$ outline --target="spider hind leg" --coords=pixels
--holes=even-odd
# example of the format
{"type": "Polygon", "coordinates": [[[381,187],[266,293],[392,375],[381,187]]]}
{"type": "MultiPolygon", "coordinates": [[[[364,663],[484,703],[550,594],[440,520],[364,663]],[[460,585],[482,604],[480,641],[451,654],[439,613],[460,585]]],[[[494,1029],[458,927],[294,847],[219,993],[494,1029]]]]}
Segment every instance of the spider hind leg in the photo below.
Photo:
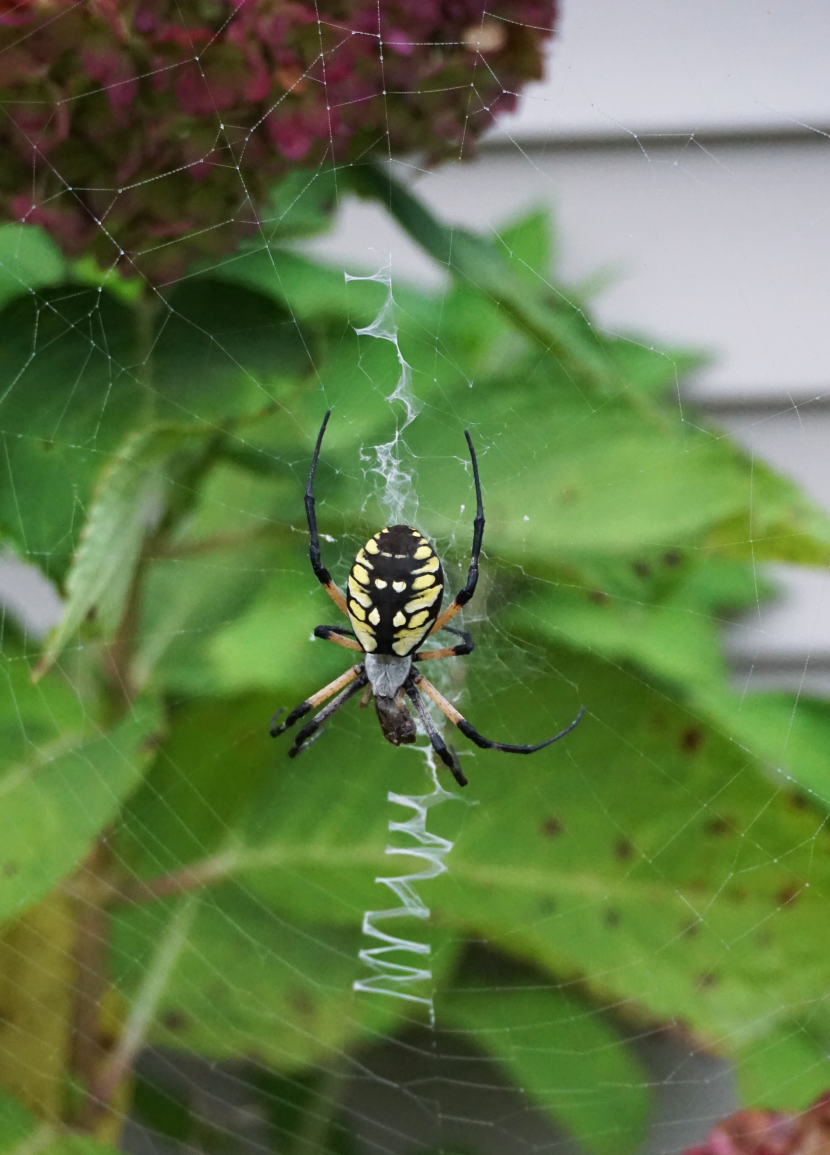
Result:
{"type": "Polygon", "coordinates": [[[435,726],[423,700],[416,687],[415,679],[411,679],[406,686],[406,691],[415,706],[418,715],[433,748],[443,763],[450,771],[460,786],[466,786],[468,781],[462,771],[455,751],[447,745],[435,726]]]}
{"type": "Polygon", "coordinates": [[[576,717],[569,725],[552,737],[535,745],[522,745],[501,743],[490,740],[481,735],[439,691],[422,675],[416,674],[413,679],[415,685],[421,688],[443,713],[452,722],[469,738],[481,748],[498,750],[518,754],[532,754],[558,741],[574,729],[581,720],[585,712],[585,707],[581,708],[576,717]]]}
{"type": "Polygon", "coordinates": [[[306,748],[312,735],[321,736],[317,732],[325,721],[344,705],[347,701],[364,687],[368,680],[365,673],[356,678],[331,701],[309,722],[299,731],[292,746],[288,752],[288,756],[293,759],[306,748]]]}
{"type": "Polygon", "coordinates": [[[343,674],[293,709],[283,723],[278,725],[278,720],[283,713],[282,709],[278,710],[272,719],[270,726],[270,733],[272,737],[277,737],[302,717],[342,689],[348,686],[363,674],[363,664],[352,667],[343,674]]]}

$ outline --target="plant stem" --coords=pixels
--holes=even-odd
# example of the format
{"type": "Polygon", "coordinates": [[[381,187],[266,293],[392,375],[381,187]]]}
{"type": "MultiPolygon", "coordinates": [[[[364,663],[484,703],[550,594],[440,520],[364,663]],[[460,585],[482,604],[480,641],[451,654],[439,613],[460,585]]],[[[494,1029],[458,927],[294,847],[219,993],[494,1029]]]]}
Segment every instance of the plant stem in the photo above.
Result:
{"type": "MultiPolygon", "coordinates": [[[[107,968],[108,916],[100,901],[90,901],[81,896],[77,896],[76,939],[74,954],[76,974],[74,988],[75,999],[71,1041],[71,1065],[73,1072],[86,1087],[90,1086],[103,1056],[103,1049],[100,1033],[100,1014],[101,1002],[108,985],[107,968]]],[[[83,869],[85,876],[98,882],[106,873],[109,857],[106,846],[102,841],[94,848],[83,869]]]]}
{"type": "Polygon", "coordinates": [[[101,1115],[110,1109],[112,1101],[124,1079],[128,1076],[135,1058],[143,1043],[169,979],[184,946],[196,909],[196,896],[186,896],[176,910],[154,957],[147,970],[142,984],[132,1000],[132,1009],[120,1039],[93,1081],[84,1125],[86,1130],[93,1130],[101,1115]]]}

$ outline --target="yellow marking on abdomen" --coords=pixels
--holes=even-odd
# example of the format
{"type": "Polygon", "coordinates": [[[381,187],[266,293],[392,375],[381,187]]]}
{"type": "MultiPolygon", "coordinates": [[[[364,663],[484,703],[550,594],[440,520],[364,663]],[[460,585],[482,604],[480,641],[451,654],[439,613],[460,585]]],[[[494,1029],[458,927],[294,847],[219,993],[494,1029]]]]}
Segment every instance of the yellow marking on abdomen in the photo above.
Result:
{"type": "Polygon", "coordinates": [[[429,610],[424,610],[412,616],[409,621],[409,627],[414,630],[425,622],[429,616],[429,610]]]}
{"type": "Polygon", "coordinates": [[[430,556],[433,552],[431,547],[427,544],[421,546],[416,549],[413,555],[415,560],[423,560],[430,556]]]}
{"type": "Polygon", "coordinates": [[[393,581],[393,589],[397,592],[404,592],[407,587],[407,583],[404,581],[393,581]]]}
{"type": "Polygon", "coordinates": [[[356,635],[361,645],[366,652],[373,652],[377,647],[377,642],[373,635],[368,630],[360,627],[357,623],[353,623],[356,635]]]}
{"type": "Polygon", "coordinates": [[[370,580],[367,570],[362,566],[356,563],[352,566],[352,574],[357,581],[364,585],[368,585],[370,580]]]}
{"type": "Polygon", "coordinates": [[[421,597],[414,599],[405,605],[404,609],[407,614],[409,614],[431,607],[435,602],[442,590],[442,586],[439,585],[425,592],[421,597]]]}
{"type": "Polygon", "coordinates": [[[398,611],[395,615],[392,622],[393,626],[398,627],[406,625],[406,617],[402,612],[398,611]]]}
{"type": "Polygon", "coordinates": [[[373,603],[367,592],[350,577],[348,583],[349,593],[354,600],[365,608],[370,608],[373,603]]]}
{"type": "Polygon", "coordinates": [[[379,547],[377,543],[374,538],[368,541],[364,547],[367,552],[371,554],[376,555],[380,552],[379,547]]]}
{"type": "Polygon", "coordinates": [[[435,580],[433,574],[425,574],[414,579],[412,583],[412,589],[416,591],[420,590],[424,590],[430,587],[434,584],[435,580]]]}
{"type": "Polygon", "coordinates": [[[356,601],[352,601],[349,606],[349,613],[363,623],[366,619],[366,615],[364,609],[359,606],[356,601]]]}
{"type": "Polygon", "coordinates": [[[387,588],[388,583],[384,580],[377,578],[374,583],[377,589],[383,589],[387,588]]]}
{"type": "Polygon", "coordinates": [[[440,566],[439,558],[433,554],[429,561],[423,566],[412,571],[415,574],[434,573],[440,566]]]}
{"type": "Polygon", "coordinates": [[[370,623],[376,626],[380,623],[380,615],[379,610],[375,606],[368,615],[368,619],[370,623]]]}

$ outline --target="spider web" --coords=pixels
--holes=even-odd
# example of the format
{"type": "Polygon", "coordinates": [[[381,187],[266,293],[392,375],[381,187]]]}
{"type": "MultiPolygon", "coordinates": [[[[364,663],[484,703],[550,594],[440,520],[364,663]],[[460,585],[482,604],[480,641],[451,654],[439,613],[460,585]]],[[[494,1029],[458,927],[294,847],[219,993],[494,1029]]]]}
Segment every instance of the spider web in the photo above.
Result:
{"type": "MultiPolygon", "coordinates": [[[[135,1101],[120,1143],[137,1155],[182,1146],[208,1150],[418,1152],[681,1149],[744,1098],[797,1109],[828,1083],[824,921],[828,899],[824,705],[807,694],[822,689],[821,588],[801,646],[769,663],[768,559],[809,585],[827,538],[819,515],[787,516],[802,499],[769,480],[762,454],[809,484],[811,471],[767,433],[776,414],[799,450],[815,442],[802,395],[770,393],[763,414],[712,402],[722,424],[762,451],[717,476],[740,495],[699,534],[681,508],[691,492],[671,480],[724,439],[690,404],[684,355],[654,345],[676,339],[715,345],[724,327],[685,329],[680,308],[660,283],[647,311],[622,275],[595,304],[603,336],[662,368],[666,452],[641,464],[638,445],[600,468],[620,432],[605,420],[620,398],[591,396],[579,376],[534,364],[497,309],[490,314],[497,368],[466,354],[477,340],[475,293],[413,245],[385,209],[344,194],[325,161],[278,203],[245,253],[265,258],[281,299],[286,367],[267,365],[260,334],[274,325],[236,255],[167,286],[139,355],[122,337],[116,272],[55,297],[9,253],[4,268],[28,292],[20,322],[29,352],[0,386],[9,494],[19,503],[31,478],[14,455],[29,387],[67,332],[86,353],[71,365],[45,451],[68,460],[81,447],[96,471],[118,461],[123,441],[106,433],[122,388],[132,405],[164,403],[164,420],[227,431],[197,384],[170,398],[149,371],[164,356],[171,375],[222,369],[240,398],[221,468],[197,485],[184,473],[171,483],[181,498],[200,494],[180,535],[153,566],[136,667],[163,680],[172,717],[156,751],[125,737],[118,753],[129,777],[100,852],[132,885],[112,933],[93,923],[86,943],[111,941],[117,997],[89,996],[113,1020],[108,1072],[136,1063],[135,1101]],[[582,733],[531,761],[464,749],[467,793],[450,787],[427,746],[388,751],[373,719],[348,708],[296,763],[265,739],[269,716],[344,670],[341,651],[308,641],[314,624],[335,619],[307,564],[302,495],[315,430],[326,407],[334,408],[316,485],[324,561],[341,585],[359,544],[386,519],[411,521],[436,541],[453,591],[464,584],[474,509],[462,430],[470,427],[478,450],[488,519],[479,591],[463,617],[477,638],[474,656],[435,665],[429,676],[490,738],[537,742],[588,706],[582,733]],[[329,263],[330,280],[296,286],[270,241],[332,177],[339,205],[336,230],[293,249],[329,263]],[[614,489],[647,496],[680,540],[674,545],[643,520],[639,550],[621,546],[625,502],[611,502],[614,489]],[[720,553],[735,564],[710,573],[713,595],[666,596],[681,553],[692,568],[720,553]],[[307,294],[335,294],[348,321],[311,348],[307,294]],[[715,679],[719,658],[706,648],[734,608],[750,611],[731,635],[740,682],[715,679]],[[98,363],[105,363],[100,421],[81,446],[73,417],[98,363]],[[598,446],[596,485],[548,468],[594,438],[598,446]],[[242,286],[233,316],[203,304],[204,285],[242,286]],[[580,486],[608,515],[598,529],[568,512],[580,486]],[[554,487],[567,525],[563,562],[547,519],[554,487]],[[262,800],[255,815],[233,815],[235,781],[262,800]],[[181,875],[183,861],[203,872],[168,892],[143,889],[181,875]],[[391,980],[372,951],[381,940],[406,981],[391,980]],[[608,601],[621,613],[598,627],[589,615],[608,601]],[[687,980],[677,942],[696,952],[687,980]],[[547,427],[543,391],[562,425],[547,427]],[[647,633],[659,611],[672,629],[647,633]],[[643,824],[653,794],[664,811],[643,824]],[[300,356],[312,366],[294,381],[300,356]]],[[[580,226],[580,199],[608,173],[610,153],[552,150],[509,121],[475,168],[395,162],[392,173],[454,227],[479,229],[537,287],[581,305],[601,289],[620,217],[580,226]],[[560,200],[561,262],[553,280],[538,217],[515,224],[524,209],[560,200]]],[[[38,698],[28,679],[56,593],[11,567],[5,595],[9,731],[41,768],[54,762],[81,820],[100,805],[76,785],[35,711],[80,730],[104,724],[84,697],[38,698]]],[[[744,153],[685,132],[669,143],[634,132],[612,175],[631,191],[674,174],[718,197],[713,174],[727,173],[739,207],[762,182],[744,153]]],[[[15,1086],[55,1081],[40,1039],[47,1001],[13,967],[30,952],[74,991],[78,944],[45,915],[2,940],[7,1002],[26,990],[33,1064],[15,1086]]],[[[84,687],[98,653],[92,631],[63,650],[55,676],[84,687]]],[[[74,900],[85,910],[101,864],[78,854],[74,900]]],[[[651,403],[649,372],[632,369],[625,393],[635,412],[651,403]]],[[[21,532],[15,552],[49,575],[58,560],[28,546],[21,532]]],[[[159,528],[159,491],[143,494],[141,527],[159,528]]],[[[115,788],[91,749],[80,759],[105,794],[115,788]]],[[[773,371],[777,350],[761,349],[746,381],[773,371]]],[[[540,124],[548,117],[549,89],[527,96],[540,124]]],[[[695,383],[704,399],[725,379],[717,367],[695,383]]],[[[162,456],[148,457],[150,478],[163,476],[162,456]]],[[[692,273],[711,283],[720,271],[708,264],[692,273]]],[[[740,261],[746,237],[721,259],[740,261]]],[[[79,494],[77,523],[90,512],[79,494]]]]}

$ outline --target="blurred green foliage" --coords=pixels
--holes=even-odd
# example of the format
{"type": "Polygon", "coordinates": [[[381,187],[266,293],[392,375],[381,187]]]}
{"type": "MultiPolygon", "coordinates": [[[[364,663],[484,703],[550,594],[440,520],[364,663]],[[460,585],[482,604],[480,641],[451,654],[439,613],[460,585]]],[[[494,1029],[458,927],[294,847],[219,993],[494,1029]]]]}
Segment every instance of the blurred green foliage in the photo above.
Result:
{"type": "MultiPolygon", "coordinates": [[[[145,1042],[217,1060],[255,1060],[245,1077],[269,1118],[275,1150],[352,1152],[351,1124],[338,1095],[349,1055],[424,1022],[415,1004],[356,993],[363,912],[385,904],[374,879],[387,872],[388,791],[424,793],[423,760],[385,744],[372,717],[348,709],[297,763],[267,736],[274,707],[295,704],[347,666],[340,649],[307,639],[334,612],[309,570],[301,491],[323,409],[335,409],[316,482],[325,559],[341,582],[358,544],[383,521],[371,447],[391,439],[398,363],[391,343],[355,335],[383,306],[385,289],[271,244],[190,276],[156,299],[64,264],[35,229],[0,229],[0,419],[6,458],[0,513],[4,543],[61,586],[66,614],[43,647],[5,622],[0,713],[0,1084],[19,1099],[0,1099],[0,1150],[79,1151],[115,1141],[126,1110],[165,1135],[215,1149],[184,1102],[129,1072],[145,1042]]],[[[467,616],[477,637],[474,655],[448,663],[441,684],[493,738],[538,742],[587,706],[585,721],[567,740],[519,763],[456,739],[471,783],[462,801],[430,812],[430,827],[455,841],[447,874],[422,886],[432,921],[416,929],[432,946],[436,1032],[493,1057],[523,1093],[599,1155],[633,1151],[649,1116],[648,1077],[629,1039],[632,1032],[668,1028],[735,1061],[748,1101],[798,1109],[827,1084],[830,868],[829,707],[780,693],[740,699],[731,686],[718,635],[725,616],[757,604],[759,560],[828,564],[830,525],[798,490],[677,407],[677,385],[699,359],[640,338],[610,338],[591,327],[586,302],[551,278],[553,236],[539,213],[506,227],[495,241],[447,230],[407,192],[369,169],[354,187],[381,200],[453,277],[438,294],[395,285],[397,335],[423,409],[403,437],[415,481],[408,512],[437,543],[457,589],[471,540],[471,483],[462,433],[469,425],[479,450],[487,520],[483,582],[467,616]]]]}

